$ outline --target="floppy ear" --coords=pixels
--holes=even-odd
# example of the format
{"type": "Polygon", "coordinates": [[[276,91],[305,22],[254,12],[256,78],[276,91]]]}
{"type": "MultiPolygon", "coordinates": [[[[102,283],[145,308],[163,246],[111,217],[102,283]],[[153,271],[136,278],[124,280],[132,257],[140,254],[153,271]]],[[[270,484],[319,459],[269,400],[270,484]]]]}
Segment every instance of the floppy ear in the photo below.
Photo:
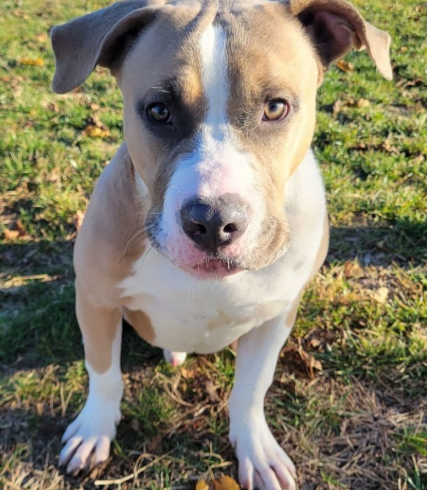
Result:
{"type": "Polygon", "coordinates": [[[315,45],[324,67],[327,68],[331,62],[343,56],[353,47],[359,50],[366,49],[380,72],[386,79],[391,80],[393,76],[389,52],[391,41],[389,34],[378,29],[364,20],[358,11],[351,4],[344,0],[290,0],[291,11],[299,20],[307,30],[315,45]]]}
{"type": "Polygon", "coordinates": [[[141,30],[154,18],[156,10],[155,6],[162,5],[165,0],[159,0],[155,2],[148,0],[128,0],[116,3],[109,7],[75,19],[67,23],[53,28],[51,32],[51,41],[55,57],[56,67],[52,88],[54,92],[62,94],[70,91],[81,85],[88,77],[98,64],[113,69],[118,68],[126,52],[138,36],[141,30]]]}

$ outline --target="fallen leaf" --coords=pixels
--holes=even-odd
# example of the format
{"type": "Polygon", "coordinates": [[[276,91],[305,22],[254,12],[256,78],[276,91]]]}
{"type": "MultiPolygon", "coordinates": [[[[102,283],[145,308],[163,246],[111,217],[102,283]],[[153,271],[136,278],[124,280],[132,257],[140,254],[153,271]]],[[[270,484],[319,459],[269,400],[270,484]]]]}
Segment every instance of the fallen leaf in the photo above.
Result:
{"type": "Polygon", "coordinates": [[[33,58],[26,58],[24,57],[19,60],[20,63],[24,65],[31,66],[40,66],[38,67],[44,66],[44,61],[41,57],[33,58]]]}
{"type": "Polygon", "coordinates": [[[314,348],[319,347],[317,346],[321,345],[321,340],[314,338],[313,338],[309,341],[309,345],[314,348]]]}
{"type": "Polygon", "coordinates": [[[409,162],[410,163],[413,165],[416,164],[420,164],[424,162],[425,160],[426,159],[424,155],[420,154],[409,162]]]}
{"type": "Polygon", "coordinates": [[[213,402],[217,402],[220,401],[220,398],[217,392],[213,382],[210,380],[209,379],[206,383],[206,390],[210,398],[213,402]]]}
{"type": "Polygon", "coordinates": [[[29,18],[28,14],[19,9],[15,9],[17,10],[13,11],[13,15],[18,18],[22,18],[26,20],[29,18]]]}
{"type": "Polygon", "coordinates": [[[379,287],[381,288],[377,289],[373,296],[374,300],[381,304],[385,304],[387,302],[389,291],[389,289],[385,287],[379,287]]]}
{"type": "Polygon", "coordinates": [[[371,106],[369,100],[361,98],[357,103],[357,107],[362,108],[371,106]]]}
{"type": "Polygon", "coordinates": [[[305,364],[308,372],[313,379],[315,376],[314,370],[321,372],[323,369],[322,365],[320,361],[316,359],[312,355],[305,351],[301,345],[300,343],[298,350],[298,352],[305,364]]]}
{"type": "Polygon", "coordinates": [[[83,130],[83,134],[87,135],[88,137],[95,138],[105,138],[109,136],[110,136],[110,131],[109,133],[108,129],[104,129],[95,125],[90,124],[86,126],[87,127],[83,130]]]}
{"type": "Polygon", "coordinates": [[[55,171],[51,171],[46,177],[46,181],[51,183],[55,183],[60,182],[61,178],[61,176],[55,171]]]}
{"type": "Polygon", "coordinates": [[[12,224],[10,228],[6,228],[3,233],[3,235],[4,239],[9,240],[15,240],[19,237],[24,238],[29,238],[29,237],[26,232],[20,219],[19,219],[12,223],[12,224]]]}
{"type": "Polygon", "coordinates": [[[35,35],[35,38],[38,42],[43,43],[47,41],[48,37],[46,33],[40,33],[35,35]]]}
{"type": "Polygon", "coordinates": [[[199,480],[198,480],[195,486],[195,490],[209,490],[209,486],[206,482],[205,480],[201,479],[199,480]]]}
{"type": "Polygon", "coordinates": [[[226,475],[226,476],[221,477],[212,481],[213,486],[213,490],[239,490],[240,488],[239,484],[232,478],[231,477],[226,475]]]}
{"type": "Polygon", "coordinates": [[[196,375],[196,370],[190,370],[186,368],[182,367],[181,370],[181,374],[184,379],[193,379],[196,375]]]}
{"type": "Polygon", "coordinates": [[[5,240],[16,240],[19,236],[19,231],[17,230],[11,230],[7,228],[6,228],[3,233],[3,236],[5,240]]]}
{"type": "Polygon", "coordinates": [[[19,231],[18,232],[20,237],[24,236],[27,234],[22,224],[22,220],[18,219],[13,226],[13,230],[19,231]]]}
{"type": "Polygon", "coordinates": [[[386,139],[381,146],[381,148],[385,151],[389,153],[398,154],[400,153],[398,149],[394,146],[391,143],[389,139],[386,139]]]}
{"type": "Polygon", "coordinates": [[[351,73],[354,71],[354,67],[353,63],[345,61],[346,60],[338,60],[340,61],[336,62],[336,66],[342,71],[346,73],[351,73]]]}
{"type": "Polygon", "coordinates": [[[75,226],[77,231],[81,228],[84,218],[85,214],[80,210],[78,210],[73,220],[73,222],[75,226]]]}
{"type": "Polygon", "coordinates": [[[323,369],[321,362],[316,359],[310,354],[305,351],[301,343],[301,339],[299,339],[299,344],[297,347],[294,342],[284,348],[280,357],[286,360],[286,369],[300,376],[306,377],[309,376],[312,380],[315,376],[315,371],[322,371],[323,369]]]}

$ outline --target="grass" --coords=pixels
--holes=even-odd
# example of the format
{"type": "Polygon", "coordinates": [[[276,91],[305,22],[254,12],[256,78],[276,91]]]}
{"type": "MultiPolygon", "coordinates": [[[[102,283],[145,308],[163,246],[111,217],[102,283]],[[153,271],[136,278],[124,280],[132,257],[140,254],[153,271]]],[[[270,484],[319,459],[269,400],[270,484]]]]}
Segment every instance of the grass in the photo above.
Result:
{"type": "MultiPolygon", "coordinates": [[[[87,203],[96,178],[113,155],[122,137],[121,98],[109,75],[100,69],[79,92],[59,98],[50,92],[53,63],[47,31],[53,25],[108,4],[106,0],[59,3],[52,0],[3,0],[0,9],[0,392],[0,488],[37,490],[112,488],[190,488],[197,478],[223,472],[236,477],[236,463],[227,439],[226,399],[233,383],[233,353],[228,351],[212,356],[191,357],[182,369],[172,370],[161,361],[161,351],[148,347],[129,330],[125,330],[124,343],[125,399],[122,406],[124,415],[108,466],[79,478],[64,477],[56,468],[61,433],[84,401],[87,381],[80,337],[74,314],[74,293],[71,257],[76,224],[87,203]],[[119,485],[95,486],[95,480],[120,479],[136,471],[135,477],[119,485]],[[90,137],[84,129],[94,122],[104,131],[101,138],[90,137]]],[[[348,74],[333,67],[320,91],[315,148],[327,187],[332,231],[327,263],[306,291],[293,337],[282,352],[266,406],[272,430],[298,466],[300,489],[427,490],[427,221],[427,5],[424,1],[356,0],[367,19],[393,34],[394,83],[381,80],[365,54],[353,53],[346,58],[355,66],[348,74]]]]}

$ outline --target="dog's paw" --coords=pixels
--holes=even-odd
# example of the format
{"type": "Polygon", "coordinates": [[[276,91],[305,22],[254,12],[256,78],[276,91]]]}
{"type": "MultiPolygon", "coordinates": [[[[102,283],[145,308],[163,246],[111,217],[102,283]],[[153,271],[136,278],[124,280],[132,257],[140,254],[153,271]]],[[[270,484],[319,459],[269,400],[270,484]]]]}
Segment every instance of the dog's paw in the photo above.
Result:
{"type": "Polygon", "coordinates": [[[171,351],[164,349],[163,352],[165,360],[174,367],[176,367],[180,366],[185,362],[187,355],[185,352],[179,352],[171,351]]]}
{"type": "Polygon", "coordinates": [[[121,415],[115,403],[94,406],[92,403],[87,403],[76,419],[68,426],[61,440],[65,445],[62,450],[59,457],[59,466],[66,466],[66,472],[75,474],[82,470],[88,471],[108,459],[110,450],[110,444],[116,433],[116,427],[120,420],[121,415]]]}
{"type": "Polygon", "coordinates": [[[296,486],[295,479],[296,475],[295,466],[291,460],[275,440],[265,421],[262,419],[247,423],[243,423],[233,427],[230,432],[230,440],[235,448],[237,457],[239,464],[239,481],[241,486],[246,489],[251,490],[256,488],[262,490],[295,490],[296,486]]]}

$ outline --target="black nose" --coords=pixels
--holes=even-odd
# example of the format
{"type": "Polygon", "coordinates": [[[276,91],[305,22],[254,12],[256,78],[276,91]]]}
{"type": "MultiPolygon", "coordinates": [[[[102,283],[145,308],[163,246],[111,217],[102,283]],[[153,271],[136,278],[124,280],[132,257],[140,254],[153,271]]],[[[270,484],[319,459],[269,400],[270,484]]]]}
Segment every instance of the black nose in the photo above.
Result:
{"type": "Polygon", "coordinates": [[[249,206],[245,203],[239,195],[229,193],[215,199],[210,199],[194,198],[187,201],[183,206],[181,210],[181,219],[182,227],[187,236],[199,246],[203,250],[215,253],[236,241],[245,231],[248,225],[249,206]]]}

